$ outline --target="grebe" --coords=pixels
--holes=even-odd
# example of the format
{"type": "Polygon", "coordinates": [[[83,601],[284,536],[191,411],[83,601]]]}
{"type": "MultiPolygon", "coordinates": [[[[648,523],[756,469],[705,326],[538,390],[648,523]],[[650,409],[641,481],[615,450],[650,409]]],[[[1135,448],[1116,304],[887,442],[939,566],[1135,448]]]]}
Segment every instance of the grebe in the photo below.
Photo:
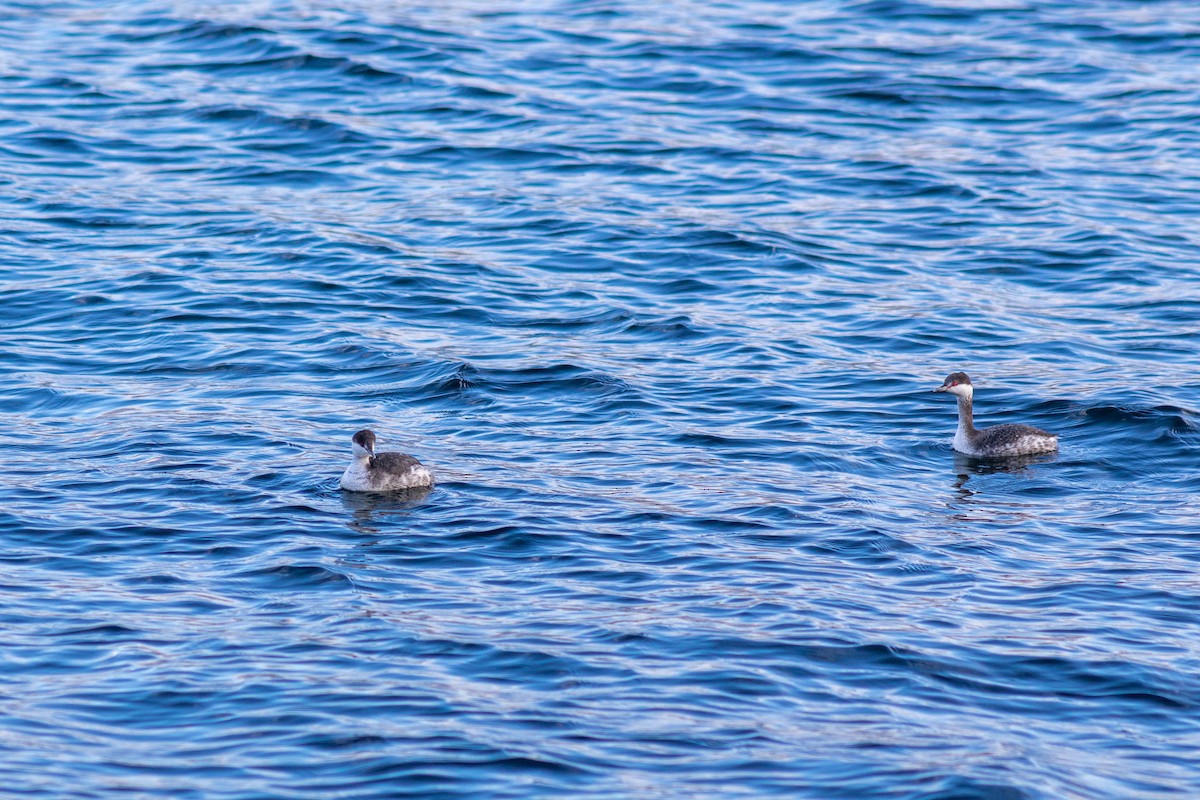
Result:
{"type": "Polygon", "coordinates": [[[970,456],[989,458],[999,458],[1055,452],[1058,448],[1057,436],[1035,427],[1023,424],[1002,424],[978,430],[973,426],[972,415],[973,387],[969,377],[964,372],[956,372],[946,377],[942,386],[935,388],[934,392],[950,392],[958,398],[959,423],[952,445],[955,450],[970,456]]]}
{"type": "Polygon", "coordinates": [[[368,429],[362,429],[352,436],[352,461],[341,477],[340,485],[342,489],[357,492],[381,492],[432,486],[434,481],[431,472],[414,457],[396,452],[375,453],[375,433],[368,429]]]}

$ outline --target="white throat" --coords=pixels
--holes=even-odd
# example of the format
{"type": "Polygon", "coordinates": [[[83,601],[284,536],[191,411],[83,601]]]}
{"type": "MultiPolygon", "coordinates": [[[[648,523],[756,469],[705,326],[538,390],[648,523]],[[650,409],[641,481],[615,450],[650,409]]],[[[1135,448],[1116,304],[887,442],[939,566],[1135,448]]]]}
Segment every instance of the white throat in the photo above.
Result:
{"type": "Polygon", "coordinates": [[[343,474],[340,483],[341,487],[353,491],[363,491],[371,489],[371,484],[369,472],[369,456],[365,454],[360,458],[357,452],[343,474]]]}

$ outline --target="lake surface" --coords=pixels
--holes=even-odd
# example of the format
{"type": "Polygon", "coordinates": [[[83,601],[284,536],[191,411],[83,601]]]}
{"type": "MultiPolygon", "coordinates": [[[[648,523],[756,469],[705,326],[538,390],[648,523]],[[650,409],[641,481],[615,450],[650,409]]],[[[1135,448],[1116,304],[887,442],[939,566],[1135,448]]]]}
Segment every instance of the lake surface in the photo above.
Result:
{"type": "Polygon", "coordinates": [[[777,798],[1054,800],[1200,797],[1200,6],[1189,2],[694,2],[119,2],[0,3],[0,457],[0,794],[30,798],[777,798]],[[1024,421],[1061,434],[1061,453],[1023,463],[983,464],[953,454],[954,402],[930,390],[956,369],[972,375],[982,422],[1024,421]],[[427,496],[360,497],[336,488],[357,428],[434,468],[440,484],[427,496]]]}

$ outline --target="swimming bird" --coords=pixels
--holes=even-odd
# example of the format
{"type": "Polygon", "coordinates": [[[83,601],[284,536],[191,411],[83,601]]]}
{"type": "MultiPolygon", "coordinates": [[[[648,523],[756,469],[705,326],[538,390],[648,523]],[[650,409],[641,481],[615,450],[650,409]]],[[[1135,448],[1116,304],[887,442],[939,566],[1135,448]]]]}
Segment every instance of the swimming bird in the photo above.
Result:
{"type": "Polygon", "coordinates": [[[1001,458],[1055,452],[1058,448],[1058,436],[1026,424],[1002,424],[978,430],[973,426],[972,409],[973,386],[969,377],[964,372],[956,372],[946,377],[942,385],[933,391],[953,393],[958,399],[959,422],[952,445],[955,450],[970,456],[989,458],[1001,458]]]}
{"type": "Polygon", "coordinates": [[[376,436],[372,430],[362,429],[352,436],[352,461],[341,477],[340,485],[342,489],[355,492],[381,492],[432,486],[434,482],[432,473],[413,456],[395,452],[375,453],[376,436]]]}

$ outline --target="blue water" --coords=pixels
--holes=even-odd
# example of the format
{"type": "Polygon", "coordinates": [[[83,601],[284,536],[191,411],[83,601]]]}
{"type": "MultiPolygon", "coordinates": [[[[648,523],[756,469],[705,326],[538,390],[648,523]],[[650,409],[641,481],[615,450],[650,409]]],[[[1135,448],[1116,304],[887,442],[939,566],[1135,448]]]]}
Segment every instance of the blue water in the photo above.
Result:
{"type": "Polygon", "coordinates": [[[1200,797],[1200,6],[1190,2],[989,0],[756,2],[222,2],[63,2],[0,5],[0,794],[33,798],[779,798],[1048,800],[1200,797]],[[1061,453],[1022,464],[970,462],[950,451],[954,403],[928,391],[954,370],[971,373],[984,422],[1024,421],[1061,434],[1061,453]],[[431,466],[441,483],[425,497],[354,497],[337,491],[353,432],[363,426],[431,466]]]}

